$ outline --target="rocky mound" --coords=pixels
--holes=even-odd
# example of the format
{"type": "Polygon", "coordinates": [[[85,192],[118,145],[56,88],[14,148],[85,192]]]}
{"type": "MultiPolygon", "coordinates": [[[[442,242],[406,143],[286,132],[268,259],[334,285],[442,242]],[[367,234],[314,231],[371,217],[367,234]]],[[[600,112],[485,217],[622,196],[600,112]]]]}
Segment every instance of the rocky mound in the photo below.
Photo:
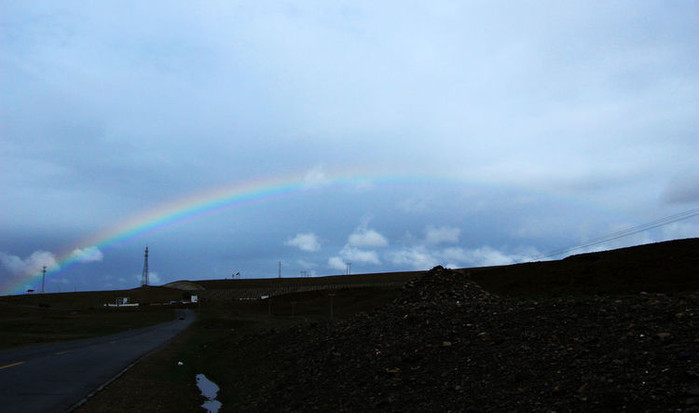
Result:
{"type": "Polygon", "coordinates": [[[451,302],[457,304],[491,302],[497,298],[486,291],[477,284],[471,281],[462,273],[437,266],[423,275],[412,280],[405,284],[400,298],[395,301],[396,304],[403,305],[413,305],[420,303],[427,305],[433,305],[451,302]]]}
{"type": "Polygon", "coordinates": [[[539,301],[499,298],[487,292],[458,272],[438,267],[405,286],[402,296],[387,308],[330,325],[320,324],[241,337],[219,342],[216,351],[227,355],[221,369],[235,369],[237,380],[224,380],[231,375],[219,374],[224,404],[236,411],[601,411],[699,411],[699,295],[691,293],[673,295],[647,294],[602,297],[552,298],[539,301]]]}

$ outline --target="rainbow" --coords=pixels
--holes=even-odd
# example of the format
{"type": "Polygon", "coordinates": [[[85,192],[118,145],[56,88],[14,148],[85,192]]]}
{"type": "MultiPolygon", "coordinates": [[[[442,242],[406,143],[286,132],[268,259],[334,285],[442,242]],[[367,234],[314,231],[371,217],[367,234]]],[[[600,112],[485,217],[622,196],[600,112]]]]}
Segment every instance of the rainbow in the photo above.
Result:
{"type": "MultiPolygon", "coordinates": [[[[360,174],[349,172],[328,176],[321,169],[317,168],[301,174],[272,178],[253,180],[240,184],[227,186],[203,192],[165,204],[132,217],[107,230],[82,241],[59,256],[56,265],[48,269],[47,276],[63,272],[85,261],[85,254],[79,252],[103,251],[132,239],[188,222],[225,209],[250,203],[289,196],[309,191],[326,190],[341,187],[360,187],[367,184],[385,184],[398,181],[427,182],[431,178],[392,174],[360,174]]],[[[14,294],[22,292],[25,286],[41,275],[36,273],[17,282],[9,289],[14,294]]]]}
{"type": "MultiPolygon", "coordinates": [[[[124,242],[177,225],[181,225],[228,208],[243,206],[250,203],[281,198],[310,191],[327,190],[342,188],[361,188],[367,185],[387,185],[404,182],[412,184],[462,184],[467,183],[478,186],[499,185],[493,182],[467,180],[451,176],[429,175],[372,173],[349,171],[328,175],[320,167],[310,171],[278,177],[252,180],[203,192],[168,203],[136,215],[75,245],[57,258],[57,265],[48,269],[47,275],[54,275],[64,272],[86,260],[86,254],[107,250],[124,242]]],[[[13,283],[8,290],[13,294],[21,293],[26,285],[42,275],[33,274],[13,283]]]]}

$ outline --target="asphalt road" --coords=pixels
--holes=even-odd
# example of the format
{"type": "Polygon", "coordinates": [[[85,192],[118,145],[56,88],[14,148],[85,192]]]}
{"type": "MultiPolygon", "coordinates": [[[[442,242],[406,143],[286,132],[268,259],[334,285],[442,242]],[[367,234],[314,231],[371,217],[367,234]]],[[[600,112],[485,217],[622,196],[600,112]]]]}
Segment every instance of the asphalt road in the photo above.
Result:
{"type": "Polygon", "coordinates": [[[194,320],[194,314],[189,310],[177,310],[177,317],[173,321],[135,330],[131,330],[114,335],[83,340],[0,351],[0,412],[65,412],[114,378],[142,357],[166,343],[189,326],[194,320]]]}

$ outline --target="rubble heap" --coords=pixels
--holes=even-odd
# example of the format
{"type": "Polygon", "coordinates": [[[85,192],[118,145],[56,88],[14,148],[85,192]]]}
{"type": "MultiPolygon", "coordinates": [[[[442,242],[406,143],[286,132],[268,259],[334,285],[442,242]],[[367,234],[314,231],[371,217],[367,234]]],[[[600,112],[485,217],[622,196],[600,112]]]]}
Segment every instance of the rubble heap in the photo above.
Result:
{"type": "Polygon", "coordinates": [[[433,306],[438,303],[442,303],[449,302],[461,304],[461,303],[490,302],[498,298],[486,291],[477,284],[469,280],[466,275],[456,271],[443,268],[442,266],[437,266],[423,275],[408,282],[404,287],[400,298],[395,301],[396,304],[403,305],[414,305],[417,303],[422,303],[433,306]]]}

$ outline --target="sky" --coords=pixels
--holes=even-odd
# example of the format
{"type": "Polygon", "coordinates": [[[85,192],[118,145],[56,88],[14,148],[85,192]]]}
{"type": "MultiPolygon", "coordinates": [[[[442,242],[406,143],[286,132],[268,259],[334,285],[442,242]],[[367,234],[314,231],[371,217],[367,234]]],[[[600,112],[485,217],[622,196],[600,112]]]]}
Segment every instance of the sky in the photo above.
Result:
{"type": "Polygon", "coordinates": [[[695,2],[483,1],[89,1],[4,0],[0,8],[0,295],[42,289],[42,268],[46,265],[45,292],[136,288],[140,285],[146,244],[149,249],[149,282],[158,286],[175,280],[278,277],[315,276],[425,269],[438,265],[459,268],[560,258],[573,247],[572,253],[699,236],[699,4],[695,2]]]}

